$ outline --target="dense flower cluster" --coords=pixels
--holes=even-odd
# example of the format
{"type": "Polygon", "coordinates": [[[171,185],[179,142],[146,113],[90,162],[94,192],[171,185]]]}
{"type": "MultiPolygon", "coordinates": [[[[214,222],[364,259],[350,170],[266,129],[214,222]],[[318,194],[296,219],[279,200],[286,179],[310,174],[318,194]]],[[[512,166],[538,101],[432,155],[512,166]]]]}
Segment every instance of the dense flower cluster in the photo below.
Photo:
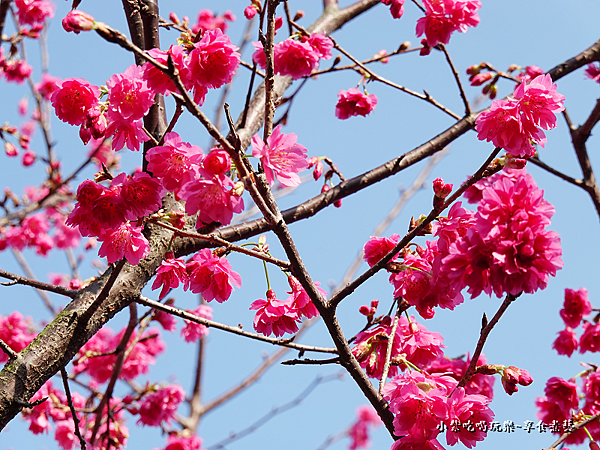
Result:
{"type": "Polygon", "coordinates": [[[564,306],[560,311],[560,315],[565,324],[565,329],[559,332],[557,338],[553,344],[559,355],[564,355],[571,356],[578,347],[581,354],[589,351],[595,352],[600,351],[600,328],[597,323],[584,321],[584,316],[589,315],[592,311],[592,307],[588,299],[588,292],[584,287],[576,291],[568,288],[565,291],[564,306]],[[574,329],[579,327],[582,324],[583,332],[578,343],[577,335],[574,329]]]}
{"type": "Polygon", "coordinates": [[[463,33],[467,31],[468,27],[474,27],[478,25],[480,20],[476,11],[481,8],[481,2],[477,0],[424,0],[423,3],[425,7],[425,16],[417,20],[416,33],[417,37],[425,34],[427,46],[432,47],[440,43],[447,45],[453,32],[457,31],[463,33]]]}
{"type": "Polygon", "coordinates": [[[550,75],[540,75],[528,83],[524,82],[519,85],[510,99],[494,101],[490,109],[480,114],[476,122],[476,128],[479,140],[485,140],[505,150],[515,156],[528,157],[533,156],[536,150],[532,143],[544,146],[546,141],[545,134],[540,128],[548,130],[556,127],[556,114],[564,110],[563,103],[565,97],[556,92],[557,86],[553,84],[550,75]]]}
{"type": "Polygon", "coordinates": [[[349,450],[365,449],[370,447],[369,432],[371,427],[374,428],[381,425],[381,420],[372,406],[366,405],[358,407],[356,411],[357,420],[349,429],[348,434],[351,440],[349,450]]]}

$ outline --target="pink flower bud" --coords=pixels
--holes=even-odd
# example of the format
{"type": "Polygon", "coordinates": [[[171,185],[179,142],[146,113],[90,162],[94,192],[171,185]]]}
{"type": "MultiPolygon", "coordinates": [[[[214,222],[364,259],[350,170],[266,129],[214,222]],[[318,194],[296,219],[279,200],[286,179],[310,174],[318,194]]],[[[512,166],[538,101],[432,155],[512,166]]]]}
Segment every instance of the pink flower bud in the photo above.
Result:
{"type": "Polygon", "coordinates": [[[469,75],[474,75],[479,74],[481,69],[480,65],[472,65],[467,68],[466,73],[469,75]]]}
{"type": "Polygon", "coordinates": [[[179,229],[183,229],[185,225],[184,213],[180,211],[171,211],[171,212],[165,215],[164,218],[173,226],[179,229]]]}
{"type": "Polygon", "coordinates": [[[484,72],[486,73],[481,73],[474,75],[470,78],[471,84],[473,86],[479,86],[491,79],[493,78],[493,74],[490,72],[484,72]]]}
{"type": "Polygon", "coordinates": [[[18,150],[15,145],[9,142],[5,142],[4,146],[5,148],[6,155],[10,157],[14,157],[18,155],[18,150]]]}
{"type": "Polygon", "coordinates": [[[170,21],[176,24],[179,24],[180,22],[180,21],[176,13],[172,12],[170,12],[169,17],[170,21]]]}
{"type": "Polygon", "coordinates": [[[492,100],[496,98],[497,94],[497,85],[495,84],[491,84],[489,88],[489,92],[488,94],[490,98],[492,100]]]}
{"type": "Polygon", "coordinates": [[[72,10],[65,17],[62,21],[63,28],[68,32],[73,32],[78,34],[82,31],[89,31],[95,28],[95,21],[93,17],[86,13],[82,11],[78,10],[72,10]]]}
{"type": "Polygon", "coordinates": [[[359,308],[359,313],[364,314],[362,315],[369,316],[370,314],[371,308],[365,305],[364,305],[359,308]]]}
{"type": "Polygon", "coordinates": [[[22,163],[26,167],[31,165],[35,162],[36,156],[36,155],[33,151],[29,150],[23,154],[22,163]]]}
{"type": "Polygon", "coordinates": [[[85,123],[81,125],[79,133],[80,138],[85,146],[86,145],[91,139],[92,135],[91,130],[87,127],[85,123]]]}
{"type": "Polygon", "coordinates": [[[220,175],[230,170],[231,166],[231,162],[230,158],[228,154],[225,150],[219,149],[212,149],[208,155],[204,158],[202,163],[205,170],[215,175],[220,175]]]}
{"type": "Polygon", "coordinates": [[[254,5],[250,5],[244,9],[244,14],[245,18],[249,20],[253,18],[256,14],[258,12],[255,6],[254,5]]]}
{"type": "Polygon", "coordinates": [[[372,300],[371,305],[372,308],[376,310],[378,306],[379,302],[379,300],[372,300]]]}
{"type": "Polygon", "coordinates": [[[433,188],[435,196],[441,199],[445,199],[452,191],[453,187],[453,184],[445,184],[442,178],[438,178],[433,181],[433,188]]]}
{"type": "Polygon", "coordinates": [[[319,159],[317,162],[313,171],[313,177],[315,181],[319,179],[323,172],[323,164],[322,160],[319,159]]]}
{"type": "Polygon", "coordinates": [[[21,134],[19,138],[19,144],[21,147],[22,148],[26,150],[29,148],[30,137],[29,136],[25,134],[21,134]]]}
{"type": "MultiPolygon", "coordinates": [[[[387,51],[383,49],[379,51],[376,56],[383,56],[387,55],[387,51]]],[[[389,62],[389,56],[388,58],[387,56],[381,59],[380,58],[380,62],[386,64],[389,62]]]]}
{"type": "Polygon", "coordinates": [[[420,51],[420,56],[426,56],[430,54],[431,52],[431,47],[428,46],[427,41],[426,39],[422,39],[421,44],[423,47],[420,51]]]}
{"type": "Polygon", "coordinates": [[[293,19],[295,22],[299,20],[304,17],[305,14],[303,10],[298,10],[295,14],[294,19],[293,19]]]}
{"type": "Polygon", "coordinates": [[[600,450],[600,445],[595,441],[591,441],[589,444],[589,446],[590,450],[600,450]]]}
{"type": "Polygon", "coordinates": [[[281,17],[277,17],[275,20],[275,31],[279,30],[283,24],[283,18],[281,17]]]}

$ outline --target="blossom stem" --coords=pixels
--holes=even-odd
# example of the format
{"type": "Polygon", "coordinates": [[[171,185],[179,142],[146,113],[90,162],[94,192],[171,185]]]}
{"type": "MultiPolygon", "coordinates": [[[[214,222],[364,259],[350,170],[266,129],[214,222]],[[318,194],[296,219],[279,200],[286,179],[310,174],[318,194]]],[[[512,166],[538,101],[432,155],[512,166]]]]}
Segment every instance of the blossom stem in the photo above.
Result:
{"type": "Polygon", "coordinates": [[[398,325],[399,321],[399,315],[401,315],[401,311],[400,304],[398,304],[394,320],[388,341],[387,345],[384,365],[379,387],[379,394],[381,395],[387,380],[387,378],[391,364],[392,351],[398,325]]]}
{"type": "Polygon", "coordinates": [[[265,273],[267,284],[267,290],[271,290],[271,287],[268,273],[268,269],[265,261],[263,259],[263,262],[265,273]]]}

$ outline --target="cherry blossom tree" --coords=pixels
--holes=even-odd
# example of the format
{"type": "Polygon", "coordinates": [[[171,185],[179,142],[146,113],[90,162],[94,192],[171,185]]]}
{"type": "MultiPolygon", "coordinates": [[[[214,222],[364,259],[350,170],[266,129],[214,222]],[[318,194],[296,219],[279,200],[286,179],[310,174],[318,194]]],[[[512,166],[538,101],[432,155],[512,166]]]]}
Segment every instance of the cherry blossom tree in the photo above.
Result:
{"type": "MultiPolygon", "coordinates": [[[[342,426],[315,437],[323,449],[342,439],[350,449],[368,448],[373,431],[393,450],[485,447],[498,431],[519,442],[514,430],[537,431],[548,449],[583,444],[595,449],[600,438],[600,375],[593,361],[563,374],[555,365],[535,365],[523,349],[490,353],[491,340],[526,342],[537,329],[531,313],[509,314],[521,305],[561,293],[547,313],[560,324],[536,351],[554,352],[563,359],[600,350],[600,314],[586,288],[566,284],[560,272],[595,249],[591,243],[572,258],[550,197],[554,184],[587,194],[595,209],[583,220],[581,208],[569,211],[568,226],[589,230],[600,216],[600,195],[588,150],[600,112],[600,103],[570,102],[571,84],[592,91],[600,80],[600,41],[585,43],[540,69],[533,49],[525,62],[511,60],[500,70],[491,49],[481,50],[488,63],[461,53],[461,45],[479,46],[474,34],[486,25],[487,2],[475,0],[361,0],[343,5],[336,0],[308,6],[289,0],[232,2],[230,10],[186,12],[154,0],[124,0],[121,5],[55,4],[49,0],[0,0],[0,77],[3,90],[22,99],[8,102],[0,133],[10,170],[1,205],[0,243],[4,297],[39,295],[42,303],[26,318],[27,305],[13,302],[0,317],[0,426],[11,437],[15,422],[64,450],[124,448],[142,445],[169,450],[222,448],[248,435],[306,399],[317,417],[324,406],[310,392],[343,373],[350,379],[341,394],[359,399],[355,413],[333,405],[331,411],[342,426]],[[214,444],[205,441],[205,425],[218,407],[259,409],[298,382],[308,387],[293,400],[269,411],[257,421],[232,420],[233,433],[214,444]],[[80,52],[63,52],[93,68],[86,76],[75,63],[55,72],[48,58],[61,55],[51,30],[80,52]],[[378,47],[375,16],[402,35],[391,52],[378,47]],[[409,173],[415,179],[391,207],[386,201],[391,181],[409,173]],[[496,405],[503,401],[512,412],[529,401],[532,421],[500,416],[496,405]],[[407,87],[400,66],[421,71],[421,86],[407,87]],[[270,367],[284,385],[280,391],[259,382],[270,367]],[[242,358],[276,346],[246,373],[242,358]],[[414,137],[400,134],[408,115],[423,127],[414,137]],[[570,139],[571,152],[555,145],[561,132],[570,139]],[[372,207],[384,203],[385,217],[373,218],[372,207]],[[525,393],[535,380],[540,388],[534,400],[525,393]],[[393,156],[382,160],[377,147],[391,147],[393,156]],[[469,138],[469,155],[454,153],[469,138]],[[41,64],[33,63],[30,49],[38,47],[41,64]],[[469,337],[458,345],[451,340],[462,332],[469,337]],[[63,272],[37,278],[35,273],[49,270],[63,272]],[[362,142],[366,130],[380,131],[362,142]],[[250,403],[246,396],[251,389],[258,393],[250,403]],[[573,107],[583,124],[575,125],[573,107]]],[[[595,289],[593,276],[567,279],[595,289]]],[[[311,436],[318,426],[306,423],[311,436]]],[[[309,440],[298,433],[303,449],[309,440]]]]}

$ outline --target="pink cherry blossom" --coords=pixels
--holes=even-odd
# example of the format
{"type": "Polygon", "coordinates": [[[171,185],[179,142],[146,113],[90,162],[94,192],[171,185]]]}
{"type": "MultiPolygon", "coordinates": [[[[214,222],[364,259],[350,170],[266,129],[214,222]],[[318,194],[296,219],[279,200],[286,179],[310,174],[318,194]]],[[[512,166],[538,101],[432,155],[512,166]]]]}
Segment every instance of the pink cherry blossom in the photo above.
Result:
{"type": "MultiPolygon", "coordinates": [[[[174,66],[178,70],[180,78],[187,88],[189,84],[188,78],[189,78],[188,56],[181,46],[177,45],[172,45],[167,52],[162,51],[156,48],[148,50],[146,52],[158,62],[168,66],[168,57],[170,56],[174,66]]],[[[163,94],[171,92],[178,92],[177,88],[169,76],[149,62],[142,65],[142,77],[147,82],[148,86],[153,92],[163,94]]],[[[193,87],[190,84],[189,88],[193,87]]]]}
{"type": "Polygon", "coordinates": [[[81,125],[86,119],[86,112],[98,103],[100,92],[98,87],[90,84],[85,80],[74,78],[68,78],[61,81],[56,82],[58,89],[52,94],[51,99],[52,104],[59,119],[72,125],[81,125]]]}
{"type": "Polygon", "coordinates": [[[165,135],[163,145],[154,147],[149,150],[146,155],[146,159],[148,162],[148,170],[161,180],[166,189],[173,192],[178,191],[186,183],[197,177],[192,168],[201,164],[203,156],[202,148],[182,141],[180,136],[175,132],[170,132],[165,135]]]}
{"type": "Polygon", "coordinates": [[[190,288],[193,293],[201,293],[206,302],[214,299],[220,303],[226,301],[230,296],[234,286],[240,289],[241,285],[241,277],[237,272],[233,271],[230,264],[225,257],[219,257],[214,255],[211,249],[202,249],[194,255],[192,259],[187,265],[187,271],[189,278],[189,284],[190,288]]]}
{"type": "Polygon", "coordinates": [[[249,5],[251,6],[247,6],[244,10],[244,15],[247,20],[249,20],[253,18],[257,13],[257,10],[255,6],[253,5],[249,5]]]}
{"type": "Polygon", "coordinates": [[[594,62],[596,63],[589,63],[584,73],[586,77],[595,81],[600,84],[600,63],[594,62]]]}
{"type": "Polygon", "coordinates": [[[338,91],[338,102],[335,109],[335,114],[338,119],[344,120],[357,115],[365,116],[374,110],[377,103],[377,97],[373,94],[366,95],[354,86],[346,91],[342,90],[338,91]]]}
{"type": "Polygon", "coordinates": [[[464,1],[456,0],[424,0],[423,3],[426,9],[425,16],[417,20],[416,35],[418,37],[425,34],[428,46],[433,47],[439,43],[448,44],[452,33],[458,31],[463,33],[467,31],[468,27],[473,27],[477,26],[480,20],[476,11],[481,8],[481,2],[477,0],[468,0],[464,1]]]}
{"type": "Polygon", "coordinates": [[[54,17],[55,4],[50,1],[44,0],[15,0],[15,5],[17,8],[17,15],[19,20],[19,24],[24,25],[35,25],[43,23],[45,19],[54,17]]]}
{"type": "Polygon", "coordinates": [[[540,127],[546,130],[554,129],[557,125],[556,113],[557,114],[565,109],[563,105],[565,97],[557,92],[557,85],[553,84],[551,76],[548,73],[537,77],[528,83],[523,82],[517,88],[513,94],[515,98],[519,100],[519,107],[521,114],[521,118],[524,123],[532,127],[540,127]]]}
{"type": "Polygon", "coordinates": [[[382,3],[386,5],[390,6],[390,12],[393,18],[396,19],[400,19],[402,16],[404,12],[404,6],[405,0],[382,0],[382,3]]]}
{"type": "MultiPolygon", "coordinates": [[[[288,278],[288,282],[292,290],[286,302],[291,305],[291,309],[297,313],[298,317],[303,317],[310,318],[318,316],[319,313],[316,307],[298,280],[291,274],[288,278]]],[[[315,282],[315,286],[325,300],[327,299],[327,294],[320,286],[320,282],[315,282]]]]}
{"type": "Polygon", "coordinates": [[[15,82],[20,84],[24,83],[27,78],[33,73],[33,69],[25,60],[12,58],[13,59],[6,60],[0,67],[3,71],[7,82],[15,82]]]}
{"type": "Polygon", "coordinates": [[[557,350],[558,355],[565,355],[570,357],[573,353],[578,347],[578,342],[576,333],[570,327],[566,327],[566,329],[558,332],[558,336],[554,342],[552,347],[557,350]]]}
{"type": "MultiPolygon", "coordinates": [[[[199,437],[195,436],[183,437],[184,436],[169,435],[167,439],[168,439],[168,443],[164,450],[200,450],[202,445],[202,441],[199,437]]],[[[157,450],[162,450],[164,449],[154,449],[157,450]]]]}
{"type": "Polygon", "coordinates": [[[155,392],[144,397],[140,404],[139,411],[140,418],[138,424],[153,426],[159,426],[164,422],[169,426],[180,403],[184,400],[185,394],[181,386],[177,385],[172,385],[159,389],[155,392]]]}
{"type": "Polygon", "coordinates": [[[592,307],[588,299],[588,292],[584,287],[576,291],[566,288],[565,293],[564,307],[560,311],[560,315],[566,326],[573,328],[578,327],[584,315],[590,314],[592,311],[592,307]]]}
{"type": "Polygon", "coordinates": [[[255,134],[252,139],[253,157],[260,158],[268,182],[273,186],[275,177],[284,186],[289,187],[298,186],[300,183],[300,178],[297,173],[307,168],[308,164],[306,160],[307,149],[301,145],[297,144],[297,137],[294,133],[286,134],[281,133],[281,125],[278,125],[268,139],[266,145],[259,135],[255,134]]]}
{"type": "Polygon", "coordinates": [[[264,70],[266,67],[266,55],[265,55],[263,46],[261,42],[252,42],[252,44],[255,50],[252,56],[252,61],[256,63],[258,66],[264,70]]]}
{"type": "MultiPolygon", "coordinates": [[[[547,400],[554,403],[569,417],[572,411],[575,412],[578,410],[579,402],[579,395],[577,386],[573,379],[568,381],[558,377],[552,377],[546,382],[546,386],[544,390],[547,400]]],[[[590,377],[588,377],[585,385],[587,390],[587,382],[590,381],[590,377]]]]}
{"type": "Polygon", "coordinates": [[[150,176],[146,173],[141,172],[133,174],[133,177],[123,173],[113,179],[111,186],[119,186],[124,209],[127,212],[125,216],[126,220],[136,220],[139,218],[144,217],[156,211],[162,207],[162,196],[166,193],[159,180],[150,176]]]}
{"type": "Polygon", "coordinates": [[[132,151],[139,151],[142,143],[147,141],[150,139],[143,129],[143,125],[142,120],[133,121],[133,122],[125,120],[118,120],[114,121],[110,121],[107,127],[105,134],[107,136],[113,136],[112,145],[112,150],[119,150],[125,147],[125,146],[132,151]]]}
{"type": "Polygon", "coordinates": [[[356,410],[357,420],[350,428],[348,432],[350,439],[351,439],[350,450],[365,449],[370,447],[371,443],[369,439],[369,435],[370,427],[377,427],[382,424],[381,420],[372,406],[368,405],[361,405],[356,410]]]}
{"type": "Polygon", "coordinates": [[[128,222],[121,225],[114,230],[101,231],[100,235],[98,236],[99,240],[103,242],[97,254],[101,257],[106,257],[109,265],[123,258],[133,265],[137,265],[141,259],[146,257],[149,251],[149,243],[142,233],[142,227],[134,227],[128,222]]]}
{"type": "MultiPolygon", "coordinates": [[[[363,247],[364,256],[363,258],[371,268],[392,250],[395,245],[399,242],[400,238],[399,234],[393,234],[388,238],[383,238],[372,236],[368,242],[363,247]]],[[[396,259],[397,255],[396,254],[392,260],[396,259]]]]}
{"type": "Polygon", "coordinates": [[[181,259],[174,259],[174,255],[173,252],[167,252],[165,259],[161,262],[161,266],[157,269],[156,278],[151,288],[154,290],[162,286],[159,299],[163,299],[171,289],[174,289],[178,287],[181,282],[186,290],[189,285],[189,280],[185,262],[181,259]]]}
{"type": "Polygon", "coordinates": [[[295,333],[299,330],[296,322],[298,318],[296,312],[292,310],[291,305],[286,301],[281,301],[277,299],[274,291],[269,289],[266,294],[267,299],[259,299],[252,303],[249,310],[257,310],[254,320],[254,327],[256,331],[266,336],[273,334],[277,337],[281,337],[286,333],[295,333]]]}
{"type": "Polygon", "coordinates": [[[474,447],[478,441],[483,441],[488,433],[475,425],[481,422],[492,423],[494,416],[492,410],[487,406],[491,400],[483,395],[470,394],[466,394],[464,388],[460,387],[453,391],[448,400],[449,417],[446,421],[448,428],[446,435],[446,440],[448,445],[455,445],[459,440],[468,448],[474,447]],[[472,424],[472,429],[454,429],[454,424],[461,426],[465,424],[472,424]]]}
{"type": "Polygon", "coordinates": [[[191,216],[199,212],[196,228],[200,228],[204,223],[218,222],[223,225],[227,225],[231,222],[234,213],[239,213],[243,211],[244,207],[243,199],[238,195],[234,189],[235,185],[227,175],[211,176],[207,173],[210,178],[206,179],[196,179],[184,184],[179,193],[181,199],[186,202],[185,208],[187,214],[191,216]]]}
{"type": "Polygon", "coordinates": [[[213,175],[221,175],[227,172],[231,169],[231,160],[228,154],[225,150],[220,149],[212,149],[202,162],[202,167],[208,172],[213,175]]]}
{"type": "Polygon", "coordinates": [[[215,16],[211,10],[205,9],[201,9],[198,14],[197,23],[192,28],[193,33],[204,35],[205,32],[218,29],[224,33],[228,27],[227,21],[235,21],[235,16],[232,12],[228,10],[221,16],[215,16]]]}
{"type": "MultiPolygon", "coordinates": [[[[443,355],[443,338],[441,334],[434,332],[428,331],[426,327],[416,322],[413,316],[410,322],[404,316],[399,319],[399,326],[401,330],[401,344],[399,352],[405,354],[405,358],[414,365],[421,369],[443,355]]],[[[404,369],[403,364],[399,368],[404,369]]]]}
{"type": "Polygon", "coordinates": [[[308,38],[304,37],[303,40],[305,39],[317,54],[320,59],[330,59],[332,56],[333,43],[330,38],[325,35],[325,33],[312,33],[308,38]]]}
{"type": "Polygon", "coordinates": [[[294,80],[311,75],[312,71],[318,69],[319,55],[308,42],[301,42],[291,38],[280,42],[274,46],[274,54],[273,61],[275,73],[285,76],[291,76],[294,80]]]}
{"type": "Polygon", "coordinates": [[[194,49],[190,52],[189,71],[190,69],[189,80],[195,86],[202,86],[208,88],[217,89],[231,81],[234,73],[238,67],[240,62],[240,54],[237,52],[238,48],[232,44],[228,36],[223,34],[222,30],[218,28],[204,33],[202,39],[194,45],[194,49]]]}
{"type": "MultiPolygon", "coordinates": [[[[196,342],[209,334],[209,329],[207,326],[187,320],[185,320],[185,327],[181,331],[181,335],[186,342],[196,342]]],[[[213,309],[207,305],[201,305],[194,310],[186,311],[196,316],[211,320],[212,318],[212,313],[213,309]]]]}
{"type": "Polygon", "coordinates": [[[163,311],[155,310],[154,317],[153,315],[153,320],[156,320],[161,326],[164,330],[169,331],[175,331],[177,321],[176,317],[163,311]]]}
{"type": "Polygon", "coordinates": [[[95,28],[95,22],[94,18],[90,15],[80,10],[75,9],[72,10],[63,18],[62,23],[63,29],[68,32],[73,32],[78,35],[81,31],[89,31],[95,28]]]}
{"type": "MultiPolygon", "coordinates": [[[[11,348],[18,353],[25,348],[33,339],[36,335],[35,333],[31,333],[32,329],[31,317],[24,319],[22,313],[15,311],[7,316],[0,315],[0,338],[11,348]]],[[[0,363],[4,363],[8,360],[8,356],[4,352],[0,352],[0,363]]]]}
{"type": "Polygon", "coordinates": [[[113,75],[106,83],[108,90],[109,111],[108,115],[109,121],[134,121],[143,118],[147,113],[154,101],[154,92],[148,87],[147,82],[142,78],[142,66],[130,65],[124,73],[113,75]]]}
{"type": "Polygon", "coordinates": [[[588,351],[593,352],[600,352],[600,323],[593,324],[585,321],[583,325],[584,329],[584,333],[580,336],[579,347],[579,352],[583,354],[588,351]]]}

